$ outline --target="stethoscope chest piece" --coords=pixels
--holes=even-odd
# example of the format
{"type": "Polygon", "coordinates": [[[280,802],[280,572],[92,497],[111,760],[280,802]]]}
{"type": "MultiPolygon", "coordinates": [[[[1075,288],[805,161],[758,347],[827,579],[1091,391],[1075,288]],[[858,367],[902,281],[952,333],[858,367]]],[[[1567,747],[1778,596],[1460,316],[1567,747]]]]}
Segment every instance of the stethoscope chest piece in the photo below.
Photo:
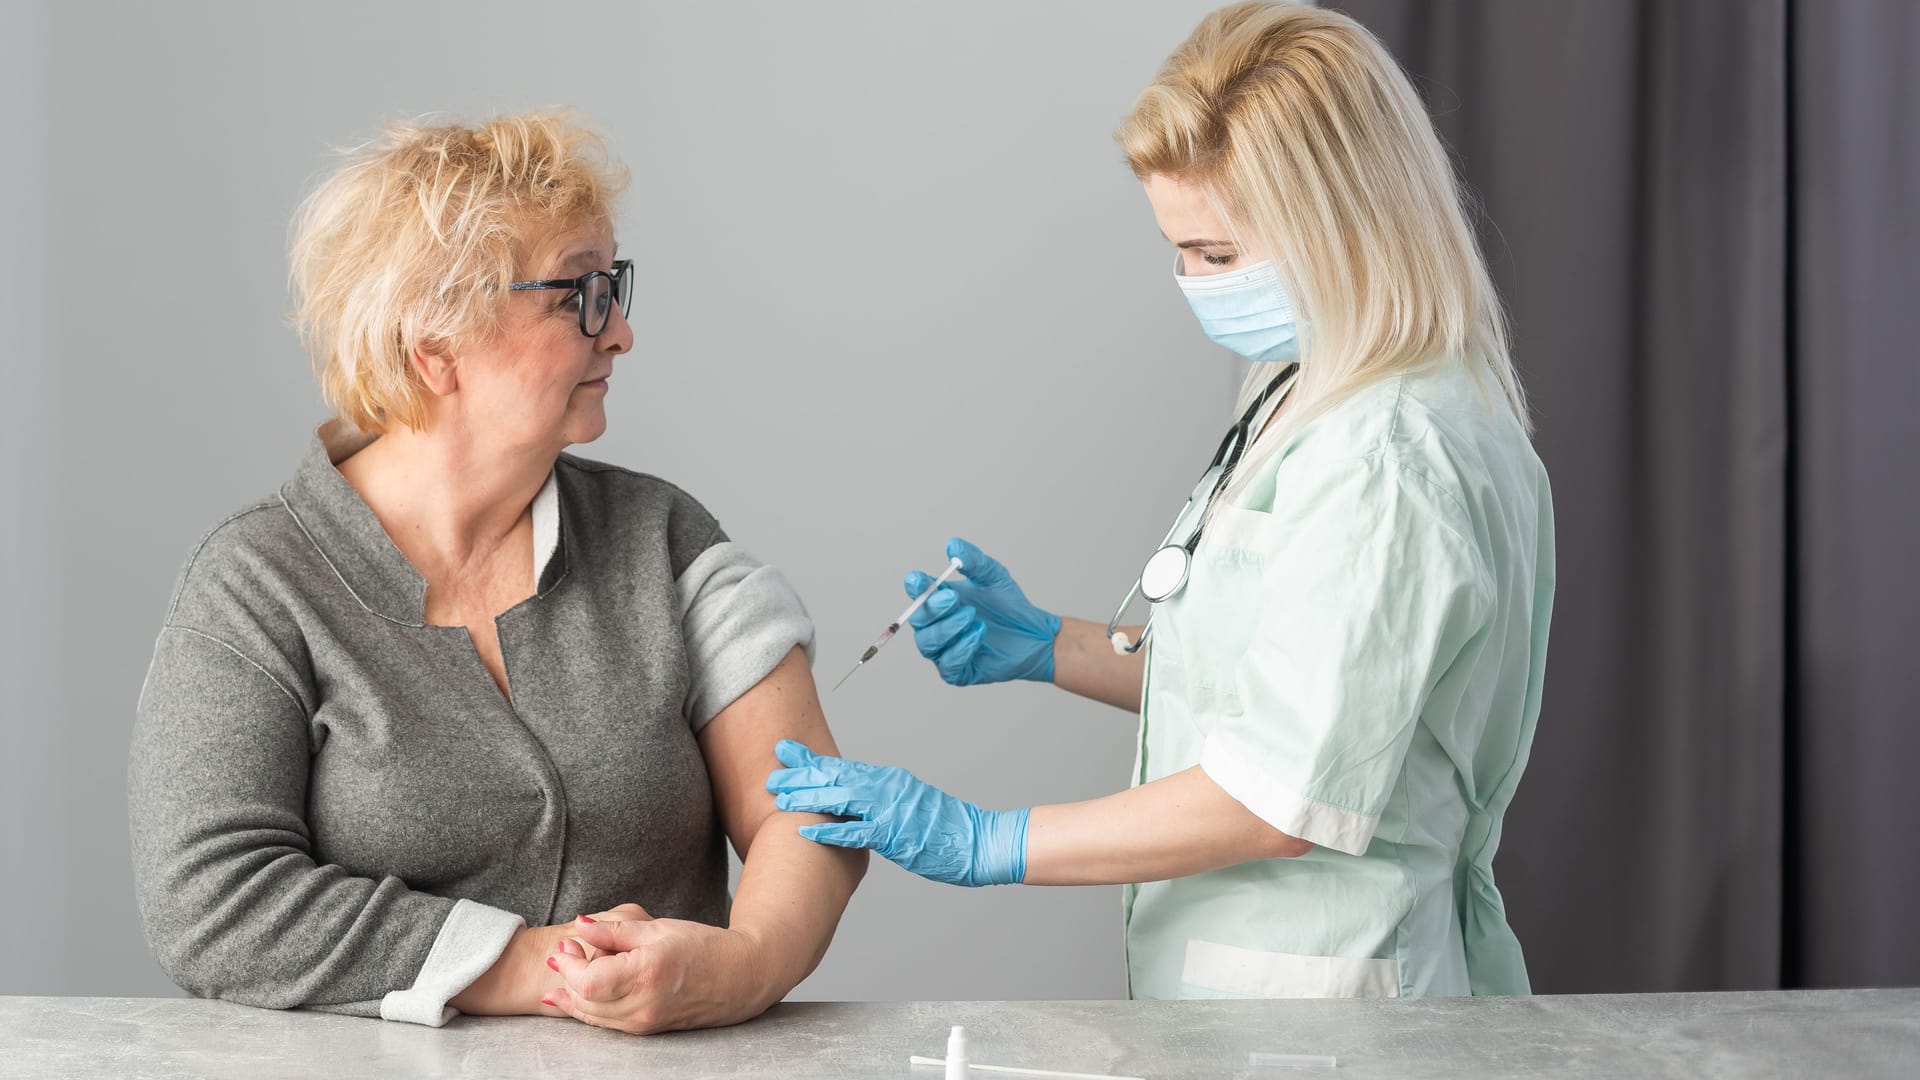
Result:
{"type": "Polygon", "coordinates": [[[1120,629],[1120,624],[1137,595],[1155,606],[1178,594],[1189,581],[1193,555],[1205,526],[1207,513],[1226,484],[1254,436],[1254,423],[1262,408],[1297,372],[1297,365],[1291,363],[1269,382],[1223,439],[1215,456],[1160,546],[1147,561],[1138,578],[1107,625],[1107,635],[1117,654],[1130,655],[1144,647],[1153,625],[1152,609],[1137,641],[1120,629]],[[1175,542],[1184,530],[1188,534],[1183,542],[1175,542]]]}
{"type": "Polygon", "coordinates": [[[1170,544],[1160,548],[1148,559],[1139,577],[1140,595],[1148,601],[1157,604],[1170,598],[1180,591],[1186,583],[1190,572],[1191,556],[1186,547],[1180,544],[1170,544]]]}

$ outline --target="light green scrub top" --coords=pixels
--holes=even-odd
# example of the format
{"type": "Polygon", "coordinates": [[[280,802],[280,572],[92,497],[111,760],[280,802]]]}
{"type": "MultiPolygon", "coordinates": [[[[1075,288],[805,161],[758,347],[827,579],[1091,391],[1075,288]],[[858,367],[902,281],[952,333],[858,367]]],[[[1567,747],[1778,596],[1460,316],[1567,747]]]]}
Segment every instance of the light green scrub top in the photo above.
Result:
{"type": "Polygon", "coordinates": [[[1447,363],[1374,384],[1315,420],[1276,451],[1255,445],[1246,473],[1207,524],[1184,590],[1158,606],[1146,664],[1136,784],[1199,766],[1226,792],[1274,827],[1317,846],[1299,858],[1262,860],[1125,890],[1131,996],[1139,998],[1373,996],[1520,994],[1530,990],[1521,952],[1491,872],[1504,816],[1525,766],[1538,714],[1555,573],[1550,494],[1545,470],[1497,387],[1459,363],[1447,363]]]}

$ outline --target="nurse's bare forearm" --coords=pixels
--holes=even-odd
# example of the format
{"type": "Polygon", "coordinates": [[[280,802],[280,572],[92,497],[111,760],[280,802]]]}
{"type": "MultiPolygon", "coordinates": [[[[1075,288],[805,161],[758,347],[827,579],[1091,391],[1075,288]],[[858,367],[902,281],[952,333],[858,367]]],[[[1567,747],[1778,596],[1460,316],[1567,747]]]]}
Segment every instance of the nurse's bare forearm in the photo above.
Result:
{"type": "Polygon", "coordinates": [[[1311,850],[1312,844],[1274,829],[1221,789],[1198,766],[1139,787],[1087,802],[1034,807],[1028,820],[1026,885],[1085,885],[1147,882],[1187,876],[1258,859],[1294,857],[1311,850]]]}
{"type": "Polygon", "coordinates": [[[760,826],[745,860],[728,927],[754,942],[761,1008],[779,1001],[814,969],[826,952],[845,907],[868,866],[868,852],[828,847],[801,838],[797,830],[802,825],[834,820],[820,816],[775,812],[760,826]]]}
{"type": "MultiPolygon", "coordinates": [[[[1126,655],[1116,653],[1106,635],[1105,624],[1063,616],[1060,630],[1054,641],[1054,682],[1056,686],[1081,696],[1132,712],[1139,711],[1144,675],[1145,652],[1126,655]]],[[[1129,638],[1137,638],[1140,627],[1126,627],[1129,638]]]]}

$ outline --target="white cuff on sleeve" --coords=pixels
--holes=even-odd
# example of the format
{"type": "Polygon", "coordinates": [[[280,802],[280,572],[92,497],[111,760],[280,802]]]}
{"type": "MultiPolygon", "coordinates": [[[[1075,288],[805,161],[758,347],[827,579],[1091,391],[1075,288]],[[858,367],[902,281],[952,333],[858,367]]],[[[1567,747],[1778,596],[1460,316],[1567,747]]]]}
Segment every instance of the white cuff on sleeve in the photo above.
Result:
{"type": "Polygon", "coordinates": [[[483,975],[500,956],[515,931],[526,924],[519,915],[466,899],[458,900],[432,945],[427,958],[411,987],[386,994],[379,1005],[382,1019],[440,1027],[459,1012],[446,1003],[483,975]]]}
{"type": "Polygon", "coordinates": [[[1202,749],[1200,767],[1221,789],[1269,825],[1293,837],[1351,855],[1364,854],[1379,823],[1378,815],[1368,815],[1305,798],[1279,787],[1219,739],[1209,738],[1202,749]]]}
{"type": "Polygon", "coordinates": [[[813,655],[814,626],[797,592],[778,569],[768,566],[732,542],[721,542],[702,552],[676,581],[690,680],[685,713],[696,731],[768,675],[797,644],[804,648],[810,661],[813,655]]]}

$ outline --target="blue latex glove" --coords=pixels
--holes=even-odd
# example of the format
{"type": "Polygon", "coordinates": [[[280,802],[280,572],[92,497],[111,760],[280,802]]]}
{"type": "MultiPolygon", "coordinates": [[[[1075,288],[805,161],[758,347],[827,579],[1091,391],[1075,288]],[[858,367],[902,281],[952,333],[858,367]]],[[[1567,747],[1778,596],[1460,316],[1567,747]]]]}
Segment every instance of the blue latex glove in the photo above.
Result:
{"type": "MultiPolygon", "coordinates": [[[[1004,567],[970,542],[957,538],[948,541],[947,555],[962,559],[964,581],[945,582],[909,620],[920,654],[934,662],[943,680],[960,686],[1016,680],[1051,682],[1054,676],[1053,644],[1062,624],[1060,618],[1034,606],[1004,567]]],[[[904,583],[908,596],[919,597],[935,578],[918,570],[907,573],[904,583]]]]}
{"type": "Polygon", "coordinates": [[[871,849],[915,874],[937,881],[969,887],[1024,881],[1029,810],[988,811],[940,791],[899,768],[878,766],[816,754],[798,741],[781,740],[775,754],[786,768],[772,772],[766,784],[779,810],[850,817],[858,820],[802,826],[800,836],[828,846],[871,849]]]}

